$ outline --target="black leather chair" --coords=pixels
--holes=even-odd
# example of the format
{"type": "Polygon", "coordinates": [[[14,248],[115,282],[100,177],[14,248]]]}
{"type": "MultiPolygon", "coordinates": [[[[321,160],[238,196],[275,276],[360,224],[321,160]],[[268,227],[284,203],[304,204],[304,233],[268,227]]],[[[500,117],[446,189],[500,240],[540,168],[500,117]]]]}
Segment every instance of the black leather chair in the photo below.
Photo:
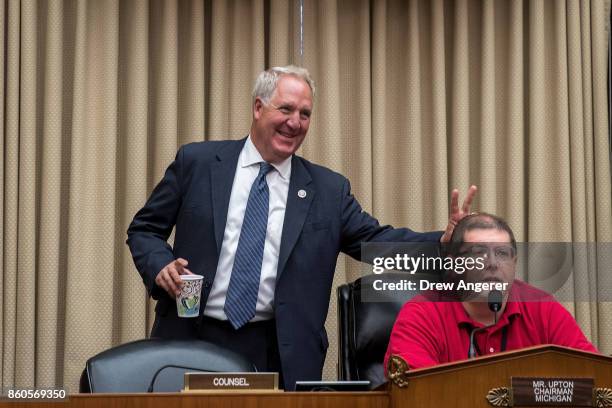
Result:
{"type": "Polygon", "coordinates": [[[347,284],[337,287],[338,309],[339,347],[338,380],[370,380],[372,389],[386,381],[383,369],[383,362],[391,331],[397,315],[403,304],[419,291],[393,291],[389,290],[379,291],[374,290],[373,285],[374,281],[381,279],[385,282],[415,281],[418,288],[418,281],[422,278],[432,281],[437,281],[439,275],[419,273],[412,275],[408,273],[384,273],[380,275],[368,275],[347,284]]]}
{"type": "Polygon", "coordinates": [[[81,377],[80,393],[102,393],[115,392],[120,393],[153,391],[158,392],[177,392],[183,388],[184,372],[250,372],[257,371],[254,365],[240,355],[210,343],[198,340],[175,340],[147,339],[127,343],[102,352],[89,359],[81,377]]]}

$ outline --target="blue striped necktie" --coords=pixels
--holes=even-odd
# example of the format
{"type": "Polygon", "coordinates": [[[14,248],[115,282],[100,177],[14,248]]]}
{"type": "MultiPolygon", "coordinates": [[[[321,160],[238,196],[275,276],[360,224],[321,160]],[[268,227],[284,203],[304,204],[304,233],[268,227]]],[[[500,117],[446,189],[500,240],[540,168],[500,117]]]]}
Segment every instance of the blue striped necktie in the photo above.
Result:
{"type": "Polygon", "coordinates": [[[235,257],[224,308],[229,321],[235,329],[239,329],[254,317],[258,295],[262,263],[267,227],[269,207],[269,191],[266,179],[266,174],[274,168],[267,162],[261,162],[259,173],[252,185],[248,199],[235,257]]]}

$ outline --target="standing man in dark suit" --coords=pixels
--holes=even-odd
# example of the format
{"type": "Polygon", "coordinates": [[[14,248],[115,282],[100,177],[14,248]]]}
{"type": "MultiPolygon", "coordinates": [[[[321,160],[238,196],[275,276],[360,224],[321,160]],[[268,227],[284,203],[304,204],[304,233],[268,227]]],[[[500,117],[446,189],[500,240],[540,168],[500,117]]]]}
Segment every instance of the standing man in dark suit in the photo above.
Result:
{"type": "Polygon", "coordinates": [[[305,69],[293,66],[268,69],[258,76],[253,93],[253,118],[249,136],[239,141],[201,142],[183,146],[142,209],[137,213],[128,230],[128,243],[136,265],[151,296],[157,300],[155,321],[151,336],[169,338],[199,338],[214,342],[241,353],[254,362],[260,371],[280,371],[283,377],[285,389],[293,390],[296,380],[320,380],[328,343],[324,327],[337,257],[341,251],[359,260],[361,242],[441,241],[449,237],[456,222],[468,213],[476,188],[472,186],[462,208],[458,208],[458,192],[454,189],[451,198],[451,217],[445,232],[417,233],[408,229],[380,226],[377,220],[365,212],[351,193],[349,181],[341,175],[295,155],[307,133],[313,108],[314,83],[305,69]],[[204,278],[199,319],[178,318],[174,298],[180,290],[180,274],[202,274],[204,278]],[[174,226],[176,230],[173,248],[166,242],[174,226]]]}

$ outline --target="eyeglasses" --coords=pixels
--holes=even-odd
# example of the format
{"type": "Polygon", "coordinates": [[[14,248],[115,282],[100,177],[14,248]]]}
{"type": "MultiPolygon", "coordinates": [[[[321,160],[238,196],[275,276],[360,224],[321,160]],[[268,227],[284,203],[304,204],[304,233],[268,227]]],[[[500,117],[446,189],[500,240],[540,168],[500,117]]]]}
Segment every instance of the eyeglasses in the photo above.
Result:
{"type": "Polygon", "coordinates": [[[285,105],[277,106],[270,102],[264,104],[270,106],[274,109],[278,111],[282,114],[286,116],[293,116],[295,112],[299,112],[299,117],[301,121],[309,121],[312,113],[310,110],[306,109],[300,110],[295,107],[291,105],[285,105]]]}
{"type": "Polygon", "coordinates": [[[495,259],[502,262],[506,262],[510,261],[515,257],[516,253],[514,247],[510,246],[495,246],[493,247],[485,245],[473,245],[458,254],[461,256],[473,258],[482,258],[486,259],[491,257],[491,255],[494,255],[495,259]]]}

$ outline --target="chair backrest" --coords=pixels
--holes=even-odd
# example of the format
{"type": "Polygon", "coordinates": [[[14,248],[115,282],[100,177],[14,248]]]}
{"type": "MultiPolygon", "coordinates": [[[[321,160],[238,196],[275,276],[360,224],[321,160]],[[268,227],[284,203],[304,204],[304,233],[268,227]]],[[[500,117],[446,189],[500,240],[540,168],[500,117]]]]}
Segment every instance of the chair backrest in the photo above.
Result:
{"type": "Polygon", "coordinates": [[[403,304],[419,291],[386,290],[380,291],[374,289],[373,284],[377,279],[389,283],[399,283],[403,281],[415,281],[418,289],[418,280],[425,279],[432,281],[438,280],[438,275],[419,273],[412,275],[408,273],[385,273],[381,275],[369,275],[358,279],[353,282],[342,285],[337,288],[338,308],[339,346],[338,376],[339,380],[369,380],[373,389],[386,381],[383,369],[383,362],[391,331],[397,315],[403,304]]]}
{"type": "Polygon", "coordinates": [[[211,343],[198,340],[180,340],[146,339],[124,344],[102,352],[88,360],[80,382],[80,392],[106,393],[111,392],[147,392],[152,383],[154,392],[179,392],[183,387],[185,372],[253,372],[257,369],[242,356],[211,343]]]}

